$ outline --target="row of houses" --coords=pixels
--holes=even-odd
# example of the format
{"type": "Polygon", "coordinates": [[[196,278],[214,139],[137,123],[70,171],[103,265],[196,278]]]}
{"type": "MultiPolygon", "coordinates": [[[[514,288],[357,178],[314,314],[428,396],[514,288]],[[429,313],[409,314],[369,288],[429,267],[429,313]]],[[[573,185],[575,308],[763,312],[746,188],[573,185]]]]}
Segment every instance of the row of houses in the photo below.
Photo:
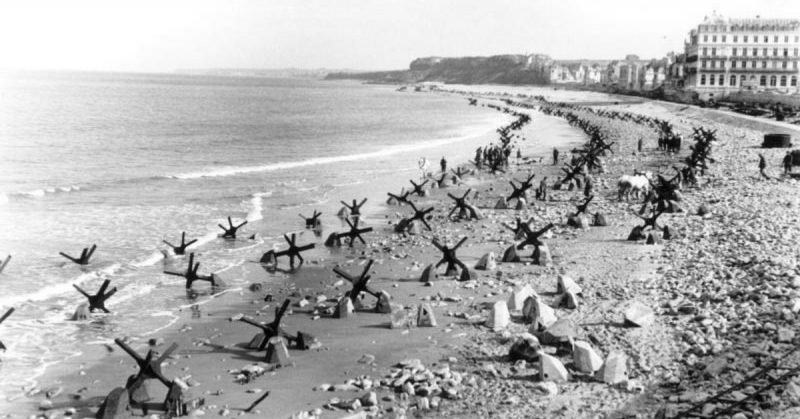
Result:
{"type": "Polygon", "coordinates": [[[800,19],[729,19],[715,14],[706,18],[695,28],[690,31],[682,53],[673,52],[660,59],[641,60],[637,55],[628,55],[624,59],[607,61],[571,60],[555,60],[550,63],[550,83],[613,86],[630,90],[650,90],[662,87],[696,92],[701,99],[709,99],[747,90],[752,91],[794,94],[800,93],[800,19]]]}

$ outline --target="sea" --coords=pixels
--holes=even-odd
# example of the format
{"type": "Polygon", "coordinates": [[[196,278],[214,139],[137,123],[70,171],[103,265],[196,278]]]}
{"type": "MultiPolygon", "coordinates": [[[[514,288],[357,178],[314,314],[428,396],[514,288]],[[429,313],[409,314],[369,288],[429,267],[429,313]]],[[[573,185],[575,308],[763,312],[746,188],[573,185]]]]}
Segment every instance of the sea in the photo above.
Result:
{"type": "MultiPolygon", "coordinates": [[[[298,216],[321,210],[323,226],[342,228],[336,214],[344,201],[368,199],[363,211],[371,215],[385,210],[386,192],[398,192],[420,176],[419,159],[428,159],[434,172],[444,156],[452,167],[473,157],[475,149],[497,139],[496,129],[514,119],[489,107],[469,106],[465,97],[344,81],[203,76],[199,75],[58,72],[0,72],[0,259],[13,256],[0,278],[0,315],[13,306],[16,310],[0,327],[0,339],[8,349],[0,354],[0,398],[17,398],[34,386],[48,367],[80,354],[89,345],[107,344],[122,336],[154,336],[177,320],[176,312],[204,297],[186,293],[183,278],[163,274],[165,270],[184,271],[186,259],[172,256],[163,241],[179,244],[182,232],[195,243],[189,250],[197,254],[201,273],[224,273],[243,264],[256,262],[264,251],[285,247],[283,234],[303,231],[304,221],[298,216]],[[93,294],[106,279],[118,292],[106,302],[111,314],[95,314],[88,320],[70,320],[77,306],[87,301],[72,285],[93,294]],[[77,255],[92,245],[98,246],[88,265],[77,265],[58,254],[77,255]],[[218,237],[231,216],[234,225],[247,221],[233,241],[218,237]]],[[[527,140],[546,149],[556,141],[580,140],[582,134],[559,119],[538,114],[534,118],[542,137],[527,140]]],[[[229,289],[247,286],[230,277],[229,289]]],[[[304,233],[297,242],[320,240],[304,233]]]]}

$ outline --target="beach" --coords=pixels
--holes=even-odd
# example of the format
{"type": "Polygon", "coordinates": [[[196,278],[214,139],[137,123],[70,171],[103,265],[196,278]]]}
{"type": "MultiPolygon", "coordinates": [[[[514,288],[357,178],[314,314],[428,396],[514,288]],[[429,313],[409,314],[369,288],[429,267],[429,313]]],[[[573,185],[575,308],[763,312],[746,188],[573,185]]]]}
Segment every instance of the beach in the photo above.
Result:
{"type": "MultiPolygon", "coordinates": [[[[148,349],[161,352],[174,342],[179,346],[162,366],[164,375],[187,384],[186,399],[205,399],[189,416],[318,417],[322,418],[367,417],[548,417],[579,418],[653,417],[658,411],[676,412],[792,348],[800,272],[797,264],[798,182],[778,176],[782,151],[757,148],[765,132],[798,132],[792,127],[763,123],[691,107],[657,102],[629,103],[604,95],[496,86],[445,86],[431,92],[399,92],[395,94],[454,98],[468,108],[466,97],[477,98],[479,108],[490,105],[529,115],[532,121],[511,133],[522,158],[511,157],[505,173],[477,169],[468,162],[477,146],[497,142],[497,132],[484,128],[467,142],[442,142],[435,151],[447,154],[449,168],[462,167],[466,174],[411,200],[421,209],[433,207],[428,223],[433,227],[411,234],[397,234],[392,227],[414,212],[406,205],[386,205],[387,192],[396,193],[420,178],[410,159],[405,172],[382,173],[377,180],[338,187],[324,203],[323,233],[317,236],[293,213],[274,229],[297,233],[298,244],[315,243],[301,267],[291,271],[285,258],[279,258],[277,271],[259,263],[260,255],[271,248],[284,249],[279,235],[272,243],[239,241],[214,253],[202,251],[203,272],[215,272],[227,285],[220,294],[209,294],[205,283],[194,284],[202,293],[198,299],[181,296],[180,283],[159,281],[155,287],[170,295],[175,306],[163,328],[130,335],[121,327],[118,335],[143,356],[148,349]],[[604,172],[592,173],[595,195],[587,211],[605,215],[609,225],[574,229],[566,220],[585,199],[582,188],[551,190],[571,150],[582,146],[590,137],[561,118],[540,112],[539,94],[551,101],[608,101],[597,108],[667,119],[688,139],[696,126],[718,130],[711,164],[696,186],[682,190],[681,212],[660,218],[676,235],[655,246],[627,239],[632,228],[642,222],[636,214],[641,202],[617,200],[617,179],[638,170],[670,175],[689,150],[674,155],[656,149],[658,132],[647,125],[601,117],[580,109],[574,112],[598,125],[614,144],[613,152],[603,157],[604,172]],[[627,379],[612,385],[577,370],[562,345],[542,345],[542,352],[562,360],[571,374],[564,383],[540,379],[538,363],[509,359],[509,349],[530,328],[513,309],[508,326],[487,328],[493,305],[527,285],[574,326],[574,339],[590,343],[603,359],[612,351],[626,356],[627,379]],[[370,288],[385,291],[414,318],[422,304],[433,309],[435,327],[390,327],[392,315],[361,310],[346,318],[332,318],[331,311],[352,285],[333,273],[334,266],[357,277],[372,259],[370,288]],[[238,320],[242,315],[269,323],[285,299],[291,302],[281,325],[288,334],[309,333],[320,342],[306,350],[289,349],[290,361],[279,368],[265,363],[265,352],[246,348],[258,329],[238,320]],[[542,237],[553,257],[546,267],[532,262],[530,246],[520,250],[521,262],[499,262],[493,270],[472,270],[489,251],[499,258],[518,241],[507,226],[528,219],[534,231],[552,222],[555,226],[542,237]],[[331,208],[368,197],[361,224],[374,229],[352,247],[325,247],[329,233],[348,229],[331,208]],[[439,271],[439,280],[420,282],[423,269],[442,258],[432,240],[451,246],[466,238],[456,254],[474,277],[466,282],[439,271]],[[548,177],[548,199],[541,201],[529,196],[520,209],[495,209],[497,203],[532,174],[534,184],[548,177]],[[461,196],[469,190],[468,199],[483,213],[480,220],[453,220],[449,215],[454,201],[447,195],[461,196]],[[582,288],[575,308],[558,307],[557,283],[565,275],[582,288]],[[624,324],[624,312],[635,302],[654,310],[653,321],[642,328],[624,324]],[[214,256],[242,247],[245,262],[230,266],[213,260],[214,256]],[[762,179],[757,171],[758,152],[771,161],[772,180],[762,179]],[[404,393],[402,366],[413,372],[416,394],[404,393]],[[265,371],[242,384],[242,369],[255,363],[265,371]],[[243,411],[266,392],[270,394],[248,414],[243,411]],[[551,148],[561,150],[561,162],[553,165],[551,148]],[[711,208],[706,215],[696,215],[701,204],[711,208]],[[640,138],[645,149],[636,151],[640,138]]],[[[39,380],[0,401],[0,410],[10,417],[91,417],[108,392],[137,372],[133,359],[105,337],[83,347],[80,353],[51,365],[39,380]]],[[[790,417],[795,398],[777,392],[762,406],[764,412],[790,417]]],[[[155,263],[159,270],[184,270],[185,257],[168,257],[155,263]]],[[[510,114],[484,108],[497,116],[494,129],[516,120],[510,114]]],[[[149,389],[154,400],[163,399],[167,387],[155,382],[149,389]]],[[[364,306],[374,306],[376,298],[366,294],[364,306]]],[[[146,306],[147,302],[132,296],[131,304],[146,306]]],[[[15,338],[0,328],[4,342],[15,338]]],[[[104,327],[102,319],[86,327],[104,327]]]]}

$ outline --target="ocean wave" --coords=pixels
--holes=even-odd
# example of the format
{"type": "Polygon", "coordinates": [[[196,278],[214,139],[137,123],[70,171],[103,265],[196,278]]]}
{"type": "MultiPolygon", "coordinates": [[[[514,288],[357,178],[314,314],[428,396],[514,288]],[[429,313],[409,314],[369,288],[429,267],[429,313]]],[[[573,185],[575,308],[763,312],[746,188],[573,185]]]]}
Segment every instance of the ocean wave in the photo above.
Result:
{"type": "Polygon", "coordinates": [[[434,148],[471,139],[494,131],[497,126],[493,124],[491,129],[485,127],[460,136],[436,139],[414,143],[395,145],[376,151],[336,156],[310,158],[305,160],[275,163],[256,166],[243,166],[222,168],[174,175],[173,178],[187,180],[211,177],[223,177],[281,170],[310,166],[381,158],[396,154],[434,148]]]}
{"type": "Polygon", "coordinates": [[[10,193],[8,194],[0,194],[0,204],[7,203],[9,200],[19,198],[42,198],[48,195],[54,194],[58,194],[81,191],[81,186],[75,185],[71,185],[69,186],[64,186],[48,187],[27,191],[10,193]]]}
{"type": "Polygon", "coordinates": [[[15,305],[19,303],[43,301],[49,299],[73,294],[74,292],[72,285],[81,285],[91,280],[98,279],[102,279],[115,274],[124,266],[120,262],[94,271],[81,274],[73,280],[56,284],[51,284],[34,292],[12,296],[4,297],[0,297],[0,306],[6,307],[15,305]]]}

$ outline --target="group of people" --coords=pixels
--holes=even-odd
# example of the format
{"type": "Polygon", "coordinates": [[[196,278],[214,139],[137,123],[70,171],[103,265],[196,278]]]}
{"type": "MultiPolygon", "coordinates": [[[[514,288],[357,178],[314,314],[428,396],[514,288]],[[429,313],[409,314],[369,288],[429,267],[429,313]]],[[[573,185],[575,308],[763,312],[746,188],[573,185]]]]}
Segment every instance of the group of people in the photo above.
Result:
{"type": "MultiPolygon", "coordinates": [[[[791,151],[787,151],[782,161],[784,171],[784,175],[789,175],[792,171],[792,167],[794,164],[794,159],[793,155],[791,151]]],[[[767,167],[767,163],[765,158],[763,154],[759,154],[759,163],[758,167],[760,173],[764,178],[769,179],[769,176],[765,172],[767,167]]]]}

